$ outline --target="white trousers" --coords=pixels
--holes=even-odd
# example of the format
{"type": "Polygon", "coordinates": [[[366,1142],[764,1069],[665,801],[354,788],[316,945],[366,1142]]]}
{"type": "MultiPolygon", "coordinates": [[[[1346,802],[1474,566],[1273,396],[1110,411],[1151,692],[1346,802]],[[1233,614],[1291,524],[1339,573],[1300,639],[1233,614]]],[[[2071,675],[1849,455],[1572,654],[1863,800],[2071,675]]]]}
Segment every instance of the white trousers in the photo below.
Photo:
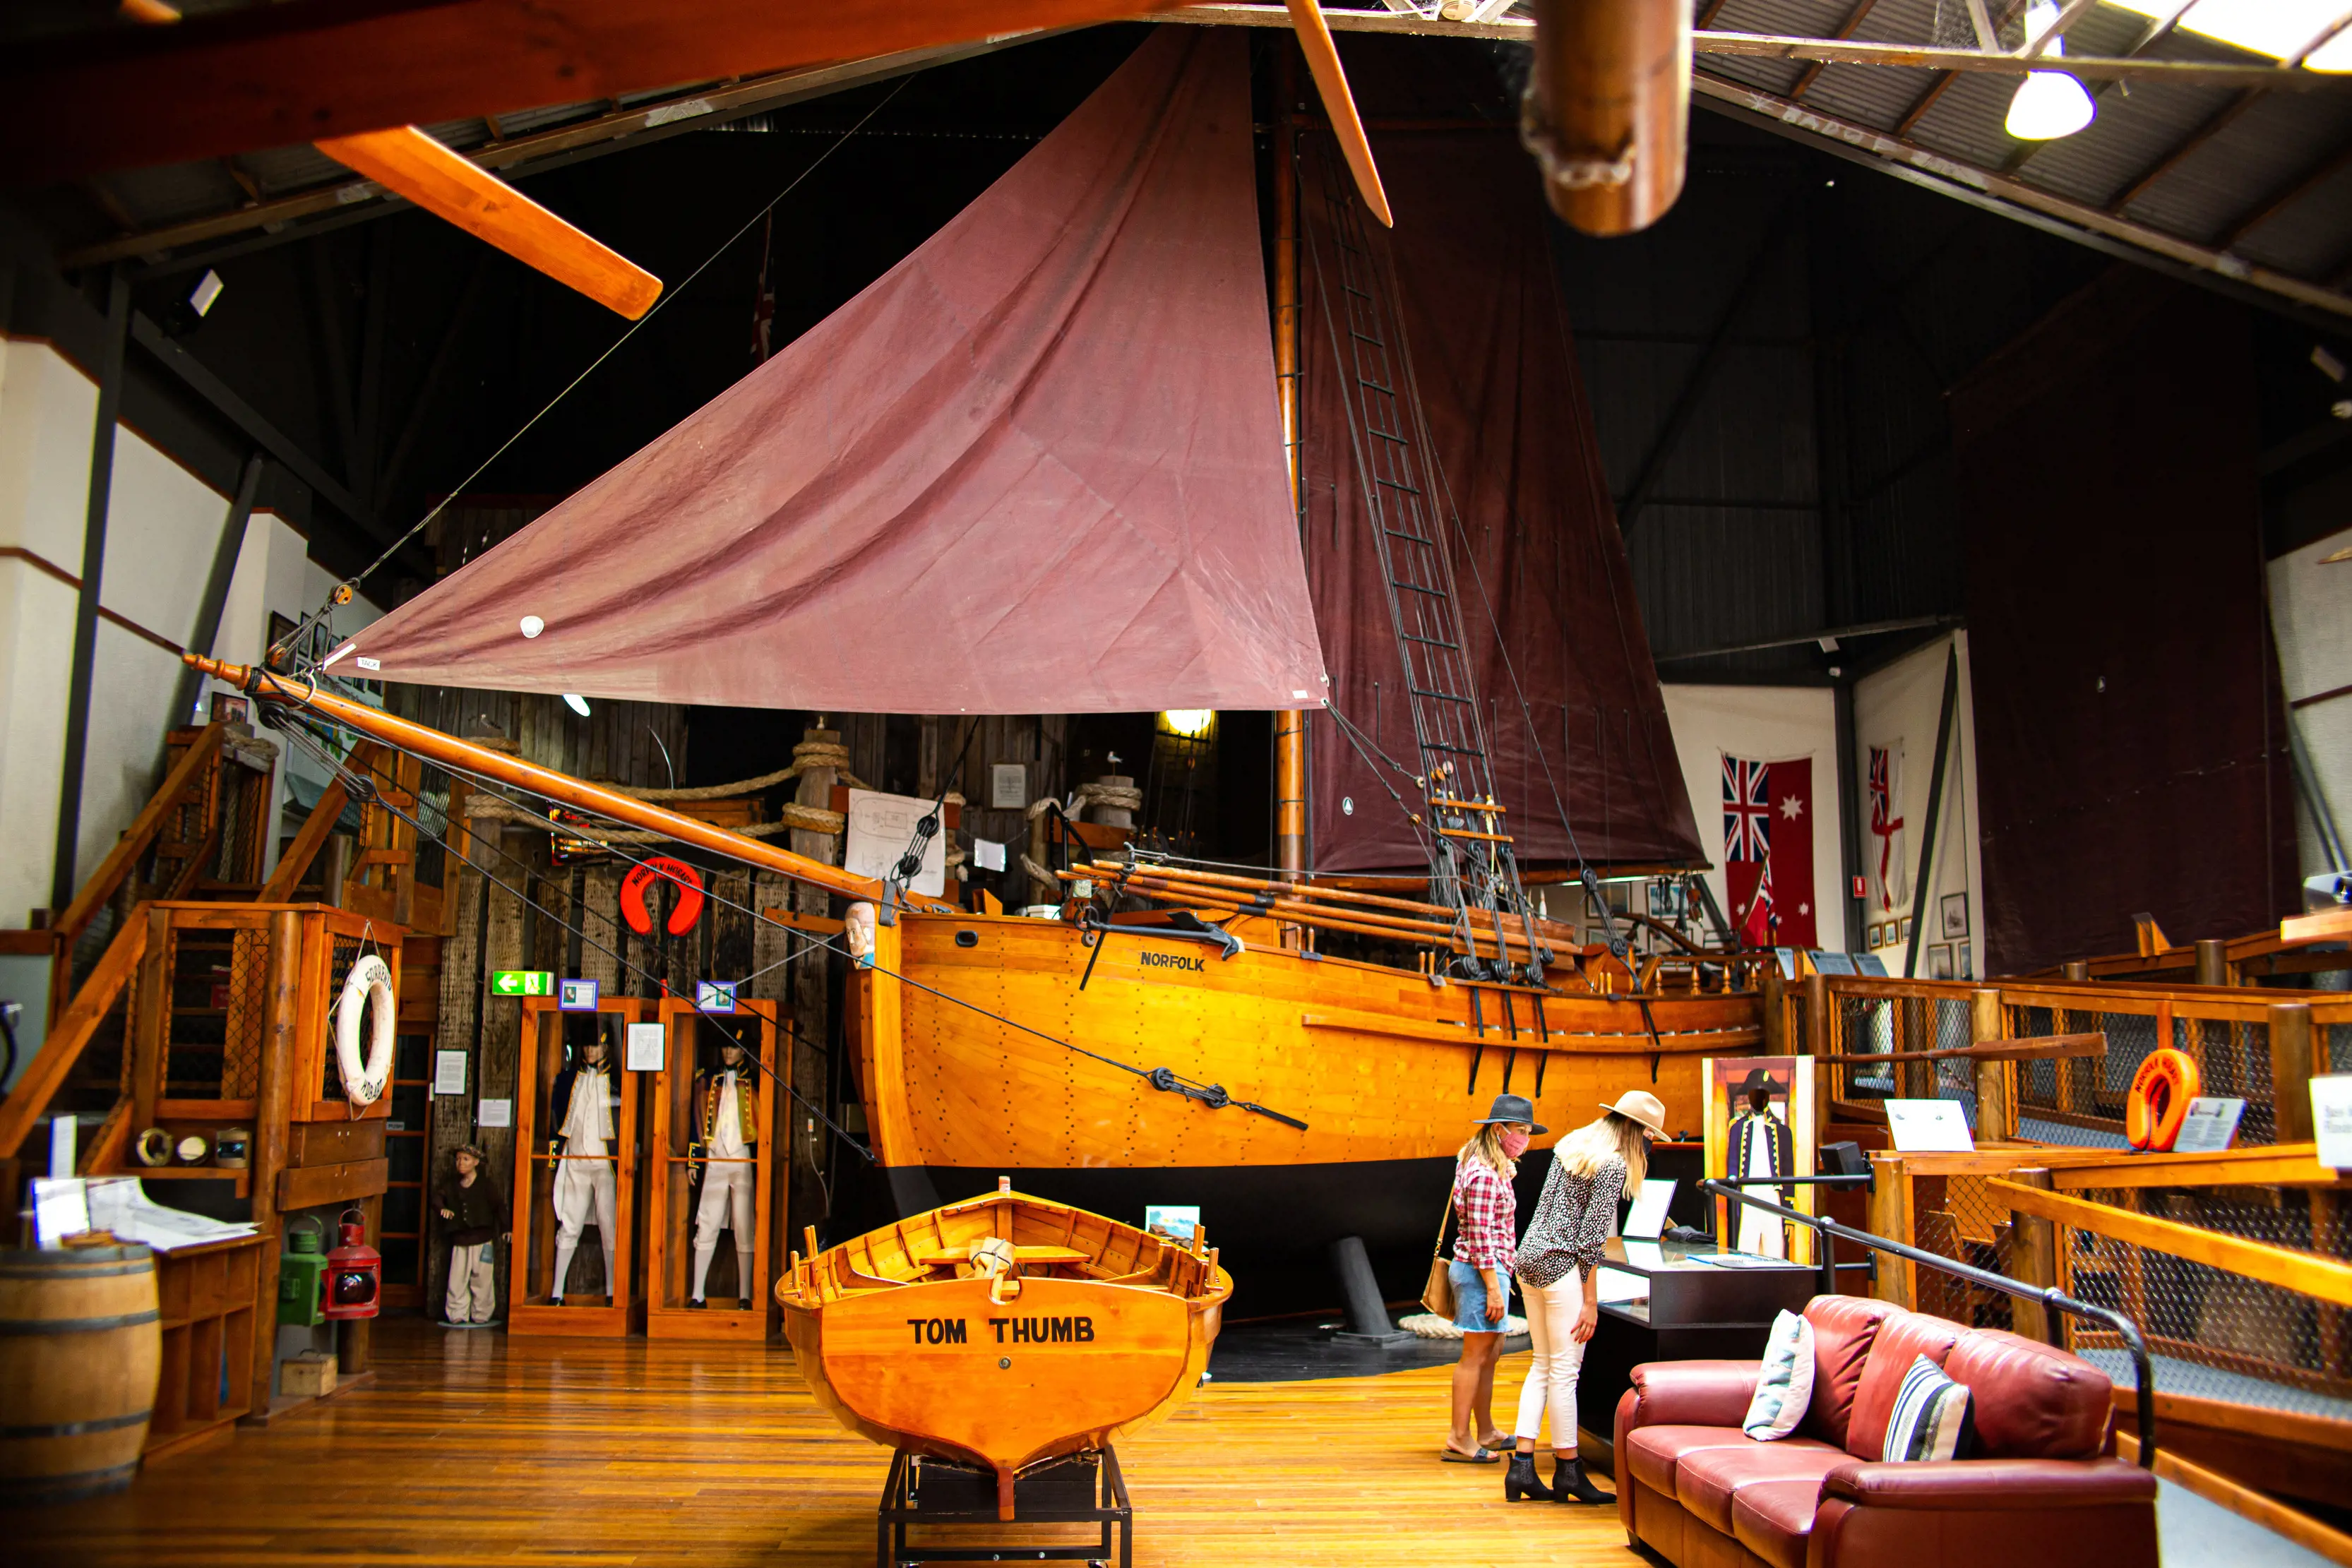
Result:
{"type": "Polygon", "coordinates": [[[753,1287],[751,1265],[757,1165],[747,1158],[739,1163],[713,1161],[706,1164],[697,1214],[692,1300],[703,1301],[719,1230],[731,1225],[737,1256],[739,1295],[749,1296],[753,1287]]]}
{"type": "Polygon", "coordinates": [[[559,1161],[552,1197],[558,1226],[552,1296],[559,1300],[565,1294],[571,1264],[583,1231],[592,1217],[599,1230],[604,1265],[604,1293],[618,1301],[614,1254],[617,1234],[616,1211],[616,1180],[614,1162],[608,1159],[567,1159],[559,1161]]]}
{"type": "Polygon", "coordinates": [[[1573,1339],[1572,1331],[1582,1307],[1583,1289],[1579,1272],[1574,1270],[1549,1288],[1520,1281],[1532,1351],[1531,1365],[1521,1393],[1513,1437],[1538,1439],[1547,1407],[1550,1416],[1551,1445],[1558,1453],[1574,1454],[1578,1446],[1577,1384],[1585,1344],[1573,1339]]]}
{"type": "Polygon", "coordinates": [[[490,1323],[496,1317],[495,1242],[485,1242],[478,1245],[452,1247],[445,1306],[445,1322],[490,1323]]]}

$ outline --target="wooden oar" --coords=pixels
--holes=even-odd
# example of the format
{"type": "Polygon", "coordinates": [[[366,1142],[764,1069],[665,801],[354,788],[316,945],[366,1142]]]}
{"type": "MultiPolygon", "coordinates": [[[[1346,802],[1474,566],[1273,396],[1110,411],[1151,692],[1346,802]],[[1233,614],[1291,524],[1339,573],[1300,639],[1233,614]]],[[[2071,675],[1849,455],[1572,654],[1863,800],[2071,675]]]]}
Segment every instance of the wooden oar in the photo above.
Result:
{"type": "Polygon", "coordinates": [[[1286,0],[1295,30],[1332,128],[1367,206],[1384,226],[1393,226],[1393,218],[1331,33],[1317,0],[1286,0]]]}
{"type": "Polygon", "coordinates": [[[663,282],[413,125],[320,141],[317,149],[406,199],[628,319],[642,318],[660,294],[663,282]]]}
{"type": "Polygon", "coordinates": [[[2027,1061],[2104,1057],[2107,1043],[2104,1030],[2085,1033],[1989,1040],[1960,1047],[1914,1051],[1864,1052],[1818,1055],[1812,1060],[1824,1064],[1856,1065],[1894,1062],[1951,1060],[2000,1061],[2027,1061]]]}

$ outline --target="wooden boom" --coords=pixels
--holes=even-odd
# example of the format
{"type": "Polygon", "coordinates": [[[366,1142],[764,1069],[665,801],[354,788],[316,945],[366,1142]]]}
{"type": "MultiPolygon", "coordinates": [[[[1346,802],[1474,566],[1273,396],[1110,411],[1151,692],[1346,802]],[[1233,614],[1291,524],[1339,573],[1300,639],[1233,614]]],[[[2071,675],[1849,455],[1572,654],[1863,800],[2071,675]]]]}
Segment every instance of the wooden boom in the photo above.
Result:
{"type": "Polygon", "coordinates": [[[184,654],[184,663],[260,699],[290,707],[307,707],[337,723],[443,767],[478,774],[589,814],[630,825],[855,899],[877,901],[885,893],[881,883],[711,825],[646,802],[467,742],[262,669],[216,661],[192,653],[184,654]]]}

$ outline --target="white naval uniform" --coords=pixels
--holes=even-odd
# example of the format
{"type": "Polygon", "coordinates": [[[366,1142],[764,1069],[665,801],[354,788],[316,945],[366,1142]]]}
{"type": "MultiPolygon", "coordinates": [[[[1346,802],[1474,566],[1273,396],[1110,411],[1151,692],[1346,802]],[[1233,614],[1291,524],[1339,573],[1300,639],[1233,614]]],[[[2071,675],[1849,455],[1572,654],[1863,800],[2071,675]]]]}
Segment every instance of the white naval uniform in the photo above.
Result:
{"type": "Polygon", "coordinates": [[[614,1136],[606,1068],[582,1066],[573,1076],[571,1101],[561,1130],[564,1138],[563,1154],[574,1157],[558,1160],[552,1198],[558,1222],[553,1298],[562,1300],[573,1255],[593,1213],[604,1252],[605,1292],[618,1301],[614,1252],[617,1233],[615,1161],[599,1157],[608,1155],[614,1136]]]}
{"type": "Polygon", "coordinates": [[[737,1258],[739,1296],[749,1298],[753,1288],[751,1249],[753,1229],[756,1165],[741,1134],[737,1071],[724,1071],[722,1085],[706,1151],[701,1192],[696,1218],[695,1270],[691,1301],[704,1301],[709,1272],[715,1255],[719,1229],[730,1221],[737,1258]]]}

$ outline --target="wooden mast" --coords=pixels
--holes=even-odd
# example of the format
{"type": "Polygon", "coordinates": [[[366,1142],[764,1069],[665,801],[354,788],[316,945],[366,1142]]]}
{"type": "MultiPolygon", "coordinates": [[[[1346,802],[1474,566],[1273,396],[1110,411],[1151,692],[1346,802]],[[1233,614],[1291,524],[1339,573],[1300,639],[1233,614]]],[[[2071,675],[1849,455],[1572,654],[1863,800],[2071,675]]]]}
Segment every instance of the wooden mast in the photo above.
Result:
{"type": "Polygon", "coordinates": [[[881,883],[666,810],[657,806],[470,743],[273,673],[187,653],[183,662],[260,700],[310,709],[336,723],[441,766],[483,776],[595,816],[628,824],[858,900],[877,900],[884,895],[881,883]]]}
{"type": "MultiPolygon", "coordinates": [[[[1297,57],[1286,42],[1276,47],[1280,58],[1273,162],[1276,214],[1274,300],[1275,352],[1278,397],[1287,475],[1295,518],[1300,517],[1302,444],[1298,351],[1298,207],[1295,154],[1297,95],[1297,57]]],[[[1307,871],[1307,715],[1299,710],[1280,710],[1275,718],[1276,862],[1286,878],[1296,879],[1307,871]]]]}

